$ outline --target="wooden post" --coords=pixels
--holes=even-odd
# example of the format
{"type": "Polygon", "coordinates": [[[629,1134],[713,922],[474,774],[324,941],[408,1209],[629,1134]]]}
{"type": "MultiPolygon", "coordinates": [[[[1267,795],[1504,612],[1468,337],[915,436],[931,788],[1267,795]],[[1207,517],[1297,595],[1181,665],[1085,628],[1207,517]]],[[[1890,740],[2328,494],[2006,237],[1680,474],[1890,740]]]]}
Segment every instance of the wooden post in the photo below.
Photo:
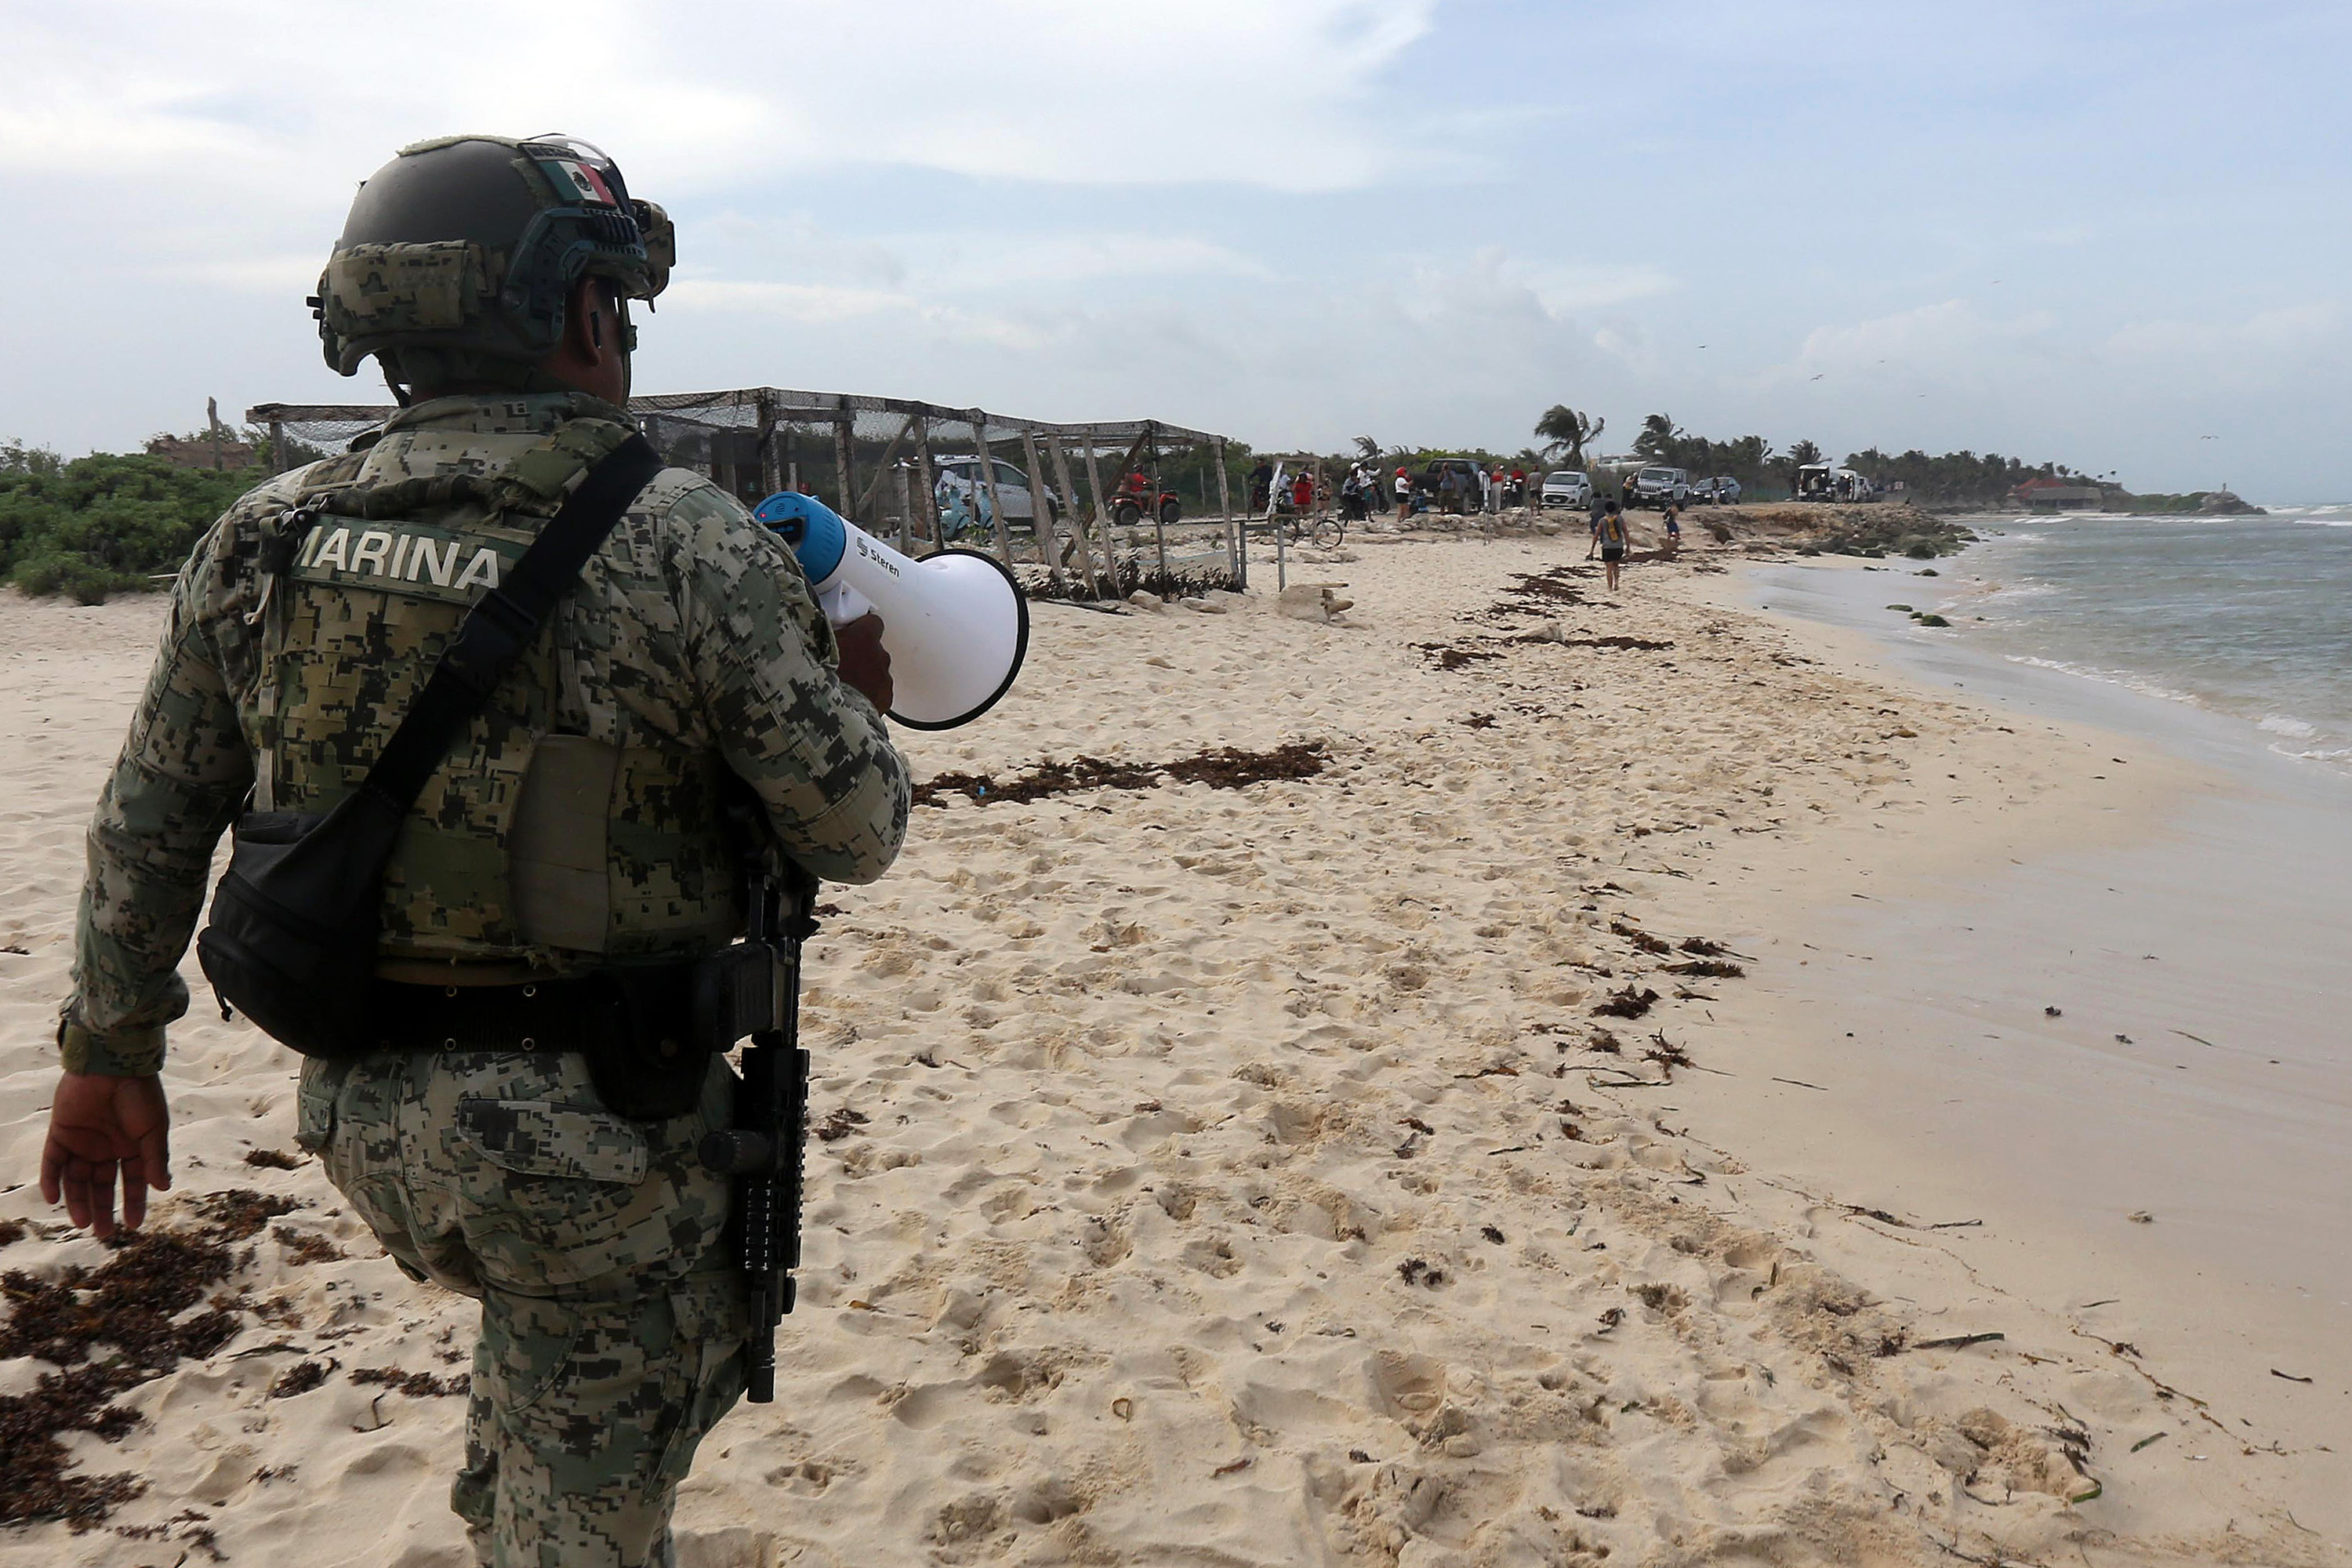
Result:
{"type": "Polygon", "coordinates": [[[1033,533],[1050,582],[1058,589],[1063,582],[1055,525],[1042,462],[1034,429],[1024,426],[1022,433],[1033,510],[1033,533]]]}
{"type": "Polygon", "coordinates": [[[1085,447],[1085,466],[1092,496],[1097,526],[1112,595],[1117,597],[1122,586],[1119,577],[1118,558],[1113,545],[1108,511],[1099,472],[1093,437],[1088,435],[1085,447]]]}
{"type": "Polygon", "coordinates": [[[772,391],[762,388],[757,395],[758,433],[758,456],[761,472],[761,482],[765,495],[772,495],[782,489],[782,468],[776,437],[776,406],[772,391]]]}
{"type": "Polygon", "coordinates": [[[861,512],[868,510],[880,494],[887,475],[892,471],[892,465],[914,422],[910,416],[886,447],[879,459],[874,475],[860,496],[857,505],[861,512]]]}
{"type": "Polygon", "coordinates": [[[1212,454],[1216,466],[1218,495],[1221,512],[1226,530],[1231,574],[1238,590],[1246,591],[1245,532],[1238,527],[1231,504],[1229,476],[1227,470],[1226,444],[1223,437],[1217,437],[1212,444],[1212,454]]]}
{"type": "Polygon", "coordinates": [[[982,410],[973,409],[969,419],[975,441],[978,471],[992,513],[999,559],[1010,570],[1013,565],[1009,524],[997,491],[992,469],[992,456],[986,436],[987,416],[982,410]]]}
{"type": "Polygon", "coordinates": [[[1166,531],[1160,494],[1160,463],[1153,425],[1147,420],[1143,436],[1148,447],[1145,471],[1149,477],[1148,500],[1152,510],[1151,519],[1155,532],[1160,590],[1164,595],[1169,585],[1166,531]]]}
{"type": "Polygon", "coordinates": [[[1091,592],[1098,598],[1104,596],[1103,583],[1096,569],[1093,551],[1087,541],[1085,513],[1081,509],[1065,444],[1058,435],[1050,438],[1056,479],[1069,516],[1078,554],[1078,565],[1091,592]]]}
{"type": "Polygon", "coordinates": [[[917,416],[915,421],[917,468],[915,478],[921,498],[923,524],[919,536],[936,544],[938,541],[938,515],[936,495],[937,479],[929,438],[927,416],[917,416]]]}
{"type": "Polygon", "coordinates": [[[277,472],[285,472],[290,466],[285,428],[283,420],[273,417],[269,424],[273,464],[277,472]]]}
{"type": "MultiPolygon", "coordinates": [[[[1273,528],[1276,547],[1277,593],[1286,587],[1286,531],[1279,520],[1280,501],[1278,493],[1269,491],[1268,516],[1273,528]]],[[[1278,464],[1276,477],[1277,491],[1281,476],[1278,464]]]]}
{"type": "Polygon", "coordinates": [[[839,411],[835,417],[835,441],[838,491],[838,503],[844,516],[847,517],[855,506],[853,435],[855,416],[849,409],[847,395],[843,395],[839,402],[839,411]]]}

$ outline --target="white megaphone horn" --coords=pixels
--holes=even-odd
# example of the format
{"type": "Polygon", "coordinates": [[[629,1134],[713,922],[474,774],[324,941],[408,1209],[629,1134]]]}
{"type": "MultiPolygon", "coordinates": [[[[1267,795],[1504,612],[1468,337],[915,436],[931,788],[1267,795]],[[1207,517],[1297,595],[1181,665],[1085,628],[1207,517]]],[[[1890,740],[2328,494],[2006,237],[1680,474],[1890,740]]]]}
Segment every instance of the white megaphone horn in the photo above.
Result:
{"type": "Polygon", "coordinates": [[[912,729],[955,729],[982,716],[1010,689],[1024,659],[1029,626],[1026,600],[1009,569],[985,553],[949,547],[913,560],[869,535],[809,495],[788,491],[767,498],[752,512],[791,546],[832,626],[843,626],[874,610],[884,623],[883,645],[890,658],[894,697],[890,718],[912,729]]]}

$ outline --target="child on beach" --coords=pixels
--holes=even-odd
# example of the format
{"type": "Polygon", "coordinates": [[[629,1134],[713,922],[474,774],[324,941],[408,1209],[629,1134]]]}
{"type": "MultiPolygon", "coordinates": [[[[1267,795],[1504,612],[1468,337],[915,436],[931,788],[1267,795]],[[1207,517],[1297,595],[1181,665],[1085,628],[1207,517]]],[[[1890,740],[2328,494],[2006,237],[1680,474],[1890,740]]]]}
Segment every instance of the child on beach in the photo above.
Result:
{"type": "Polygon", "coordinates": [[[1612,592],[1618,590],[1622,561],[1626,553],[1627,531],[1619,501],[1609,501],[1595,530],[1595,537],[1604,566],[1607,589],[1612,592]]]}
{"type": "Polygon", "coordinates": [[[1681,504],[1670,500],[1664,509],[1664,517],[1666,550],[1671,553],[1678,550],[1680,534],[1679,519],[1681,511],[1681,504]]]}

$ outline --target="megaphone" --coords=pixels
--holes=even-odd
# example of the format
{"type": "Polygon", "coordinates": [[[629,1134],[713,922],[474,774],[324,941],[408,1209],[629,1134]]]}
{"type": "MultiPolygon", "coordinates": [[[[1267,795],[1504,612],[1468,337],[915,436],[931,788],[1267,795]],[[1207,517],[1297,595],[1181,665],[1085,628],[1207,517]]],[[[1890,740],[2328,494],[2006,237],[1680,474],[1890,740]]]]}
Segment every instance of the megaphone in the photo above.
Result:
{"type": "Polygon", "coordinates": [[[895,700],[889,717],[909,728],[934,731],[956,728],[982,717],[1009,690],[1024,659],[1029,626],[1026,600],[1008,567],[979,552],[948,547],[914,560],[869,535],[809,495],[788,491],[768,497],[752,512],[792,548],[831,624],[844,626],[872,610],[883,618],[883,645],[890,658],[895,700]]]}

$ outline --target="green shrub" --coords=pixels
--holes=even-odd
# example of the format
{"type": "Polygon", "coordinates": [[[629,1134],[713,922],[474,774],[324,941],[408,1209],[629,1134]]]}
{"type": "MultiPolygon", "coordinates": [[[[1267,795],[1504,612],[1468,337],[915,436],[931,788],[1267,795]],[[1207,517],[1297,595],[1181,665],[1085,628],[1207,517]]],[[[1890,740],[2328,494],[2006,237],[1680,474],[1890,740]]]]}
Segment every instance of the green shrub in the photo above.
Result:
{"type": "Polygon", "coordinates": [[[264,475],[258,470],[220,471],[178,468],[158,457],[100,454],[61,463],[54,454],[13,445],[0,446],[0,577],[32,594],[67,594],[85,603],[99,603],[111,591],[147,588],[152,575],[175,572],[218,515],[264,475]]]}

